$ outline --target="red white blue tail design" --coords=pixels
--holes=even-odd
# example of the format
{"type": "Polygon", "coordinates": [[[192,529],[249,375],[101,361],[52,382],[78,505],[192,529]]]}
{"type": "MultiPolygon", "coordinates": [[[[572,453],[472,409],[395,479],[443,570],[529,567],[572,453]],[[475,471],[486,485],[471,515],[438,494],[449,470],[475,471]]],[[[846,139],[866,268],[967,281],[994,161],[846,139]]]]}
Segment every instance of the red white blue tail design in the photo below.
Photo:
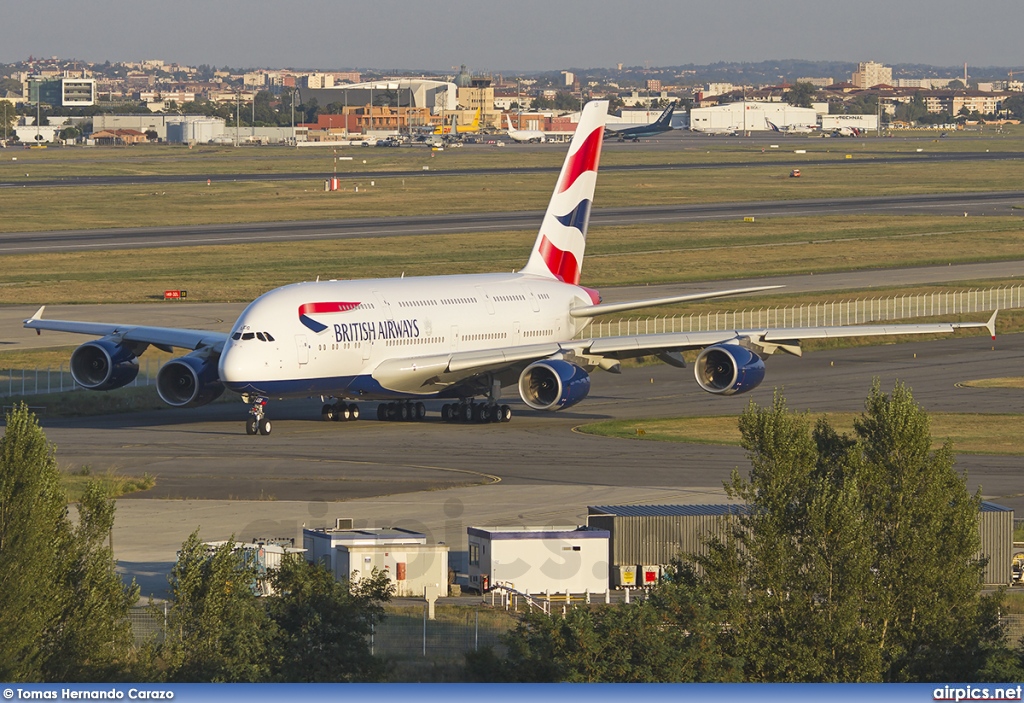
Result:
{"type": "Polygon", "coordinates": [[[590,211],[594,195],[608,105],[608,101],[593,101],[585,105],[530,257],[522,272],[558,279],[574,285],[579,283],[590,211]]]}

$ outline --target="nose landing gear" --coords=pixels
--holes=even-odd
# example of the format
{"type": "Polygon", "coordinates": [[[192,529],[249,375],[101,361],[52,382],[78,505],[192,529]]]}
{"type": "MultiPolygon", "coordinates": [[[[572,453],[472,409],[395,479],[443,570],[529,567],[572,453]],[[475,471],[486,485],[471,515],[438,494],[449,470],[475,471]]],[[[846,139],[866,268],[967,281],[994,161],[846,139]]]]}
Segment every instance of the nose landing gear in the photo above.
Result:
{"type": "Polygon", "coordinates": [[[270,434],[272,429],[272,424],[265,411],[268,399],[264,397],[258,397],[252,403],[248,419],[246,423],[246,435],[253,435],[259,434],[265,436],[270,434]]]}

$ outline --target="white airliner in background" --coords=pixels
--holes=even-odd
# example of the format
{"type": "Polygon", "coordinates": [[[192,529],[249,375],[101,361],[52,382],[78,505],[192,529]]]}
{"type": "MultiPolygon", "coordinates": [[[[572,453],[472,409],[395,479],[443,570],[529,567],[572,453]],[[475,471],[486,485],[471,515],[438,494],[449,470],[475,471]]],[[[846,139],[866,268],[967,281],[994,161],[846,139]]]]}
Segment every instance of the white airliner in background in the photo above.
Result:
{"type": "Polygon", "coordinates": [[[764,290],[751,288],[602,305],[598,292],[579,285],[589,215],[595,188],[608,102],[594,101],[585,106],[527,264],[517,273],[304,282],[281,287],[259,297],[243,311],[229,334],[197,330],[42,319],[43,307],[23,324],[30,328],[100,336],[73,351],[70,365],[76,382],[89,390],[107,390],[124,386],[138,375],[138,357],[150,344],[164,350],[185,349],[191,352],[164,364],[157,377],[157,391],[163,401],[178,408],[204,405],[230,389],[252,406],[245,431],[266,436],[272,429],[265,409],[269,398],[322,397],[324,419],[357,419],[360,409],[355,400],[378,401],[377,419],[422,420],[426,415],[425,399],[444,399],[441,416],[446,421],[481,422],[509,421],[512,409],[499,403],[503,387],[516,386],[525,405],[537,410],[557,410],[573,406],[587,397],[595,368],[618,373],[621,359],[655,355],[673,366],[684,366],[681,351],[701,350],[693,367],[698,385],[708,393],[730,395],[754,389],[765,377],[763,358],[779,350],[799,355],[801,339],[948,332],[961,328],[986,328],[994,335],[995,314],[987,322],[736,330],[588,338],[581,334],[595,316],[657,305],[764,290]]]}
{"type": "Polygon", "coordinates": [[[508,127],[507,132],[508,136],[515,141],[520,142],[546,142],[546,133],[540,130],[517,129],[512,126],[510,115],[506,115],[506,119],[508,127]]]}

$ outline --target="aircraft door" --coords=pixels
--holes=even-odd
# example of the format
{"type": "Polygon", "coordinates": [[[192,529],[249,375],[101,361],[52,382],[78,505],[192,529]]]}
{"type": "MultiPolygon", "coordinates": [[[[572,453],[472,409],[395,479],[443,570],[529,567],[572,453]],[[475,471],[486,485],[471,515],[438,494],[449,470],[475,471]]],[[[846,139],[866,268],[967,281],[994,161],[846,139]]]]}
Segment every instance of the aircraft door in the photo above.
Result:
{"type": "Polygon", "coordinates": [[[309,360],[309,346],[306,340],[306,335],[295,335],[295,339],[298,364],[303,365],[308,364],[309,360]]]}
{"type": "Polygon", "coordinates": [[[518,321],[513,321],[513,345],[521,345],[521,323],[518,321]]]}

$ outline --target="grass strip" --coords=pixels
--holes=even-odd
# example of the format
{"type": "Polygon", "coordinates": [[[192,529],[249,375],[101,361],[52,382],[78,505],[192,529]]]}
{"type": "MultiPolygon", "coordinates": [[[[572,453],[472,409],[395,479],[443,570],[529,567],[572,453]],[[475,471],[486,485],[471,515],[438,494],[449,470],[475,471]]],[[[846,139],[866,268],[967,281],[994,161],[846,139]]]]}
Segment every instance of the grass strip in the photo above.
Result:
{"type": "MultiPolygon", "coordinates": [[[[933,448],[938,448],[949,440],[957,453],[1008,455],[1024,455],[1024,445],[1019,441],[1024,431],[1024,415],[1009,414],[935,413],[929,413],[933,448]]],[[[580,426],[577,431],[587,434],[647,441],[663,441],[702,444],[739,445],[741,439],[736,415],[723,416],[690,417],[601,422],[580,426]]],[[[861,417],[861,413],[831,412],[822,414],[807,414],[810,422],[824,416],[839,433],[852,434],[854,420],[861,417]]]]}

